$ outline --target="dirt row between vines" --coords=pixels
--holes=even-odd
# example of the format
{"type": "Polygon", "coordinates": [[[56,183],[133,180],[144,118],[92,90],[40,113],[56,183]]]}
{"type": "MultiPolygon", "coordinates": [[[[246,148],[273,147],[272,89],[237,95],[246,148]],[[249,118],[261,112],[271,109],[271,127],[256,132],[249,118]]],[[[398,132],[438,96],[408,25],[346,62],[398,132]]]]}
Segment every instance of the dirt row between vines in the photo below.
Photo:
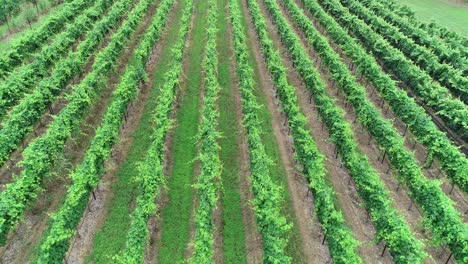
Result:
{"type": "Polygon", "coordinates": [[[320,116],[313,101],[307,102],[311,95],[305,86],[300,76],[295,69],[285,47],[281,42],[280,37],[276,30],[271,17],[262,2],[261,7],[263,13],[266,17],[270,35],[275,45],[282,55],[284,65],[288,70],[289,81],[296,89],[296,93],[300,108],[307,118],[311,129],[311,133],[319,150],[326,158],[325,164],[328,174],[328,179],[336,191],[337,197],[337,201],[345,217],[346,221],[356,238],[362,243],[359,249],[360,255],[366,262],[373,263],[391,263],[391,258],[388,256],[380,257],[381,249],[384,245],[376,245],[372,242],[375,236],[375,229],[368,219],[366,210],[360,207],[361,200],[358,196],[354,183],[349,181],[350,177],[348,173],[334,153],[336,148],[333,143],[328,141],[329,134],[325,124],[321,120],[320,116]]]}

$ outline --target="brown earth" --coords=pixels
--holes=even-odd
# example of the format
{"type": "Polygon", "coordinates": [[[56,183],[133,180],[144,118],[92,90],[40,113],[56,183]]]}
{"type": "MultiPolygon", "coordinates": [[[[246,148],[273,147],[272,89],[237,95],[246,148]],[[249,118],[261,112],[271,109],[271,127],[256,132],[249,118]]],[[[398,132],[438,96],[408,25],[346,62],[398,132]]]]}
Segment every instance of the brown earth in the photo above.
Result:
{"type": "MultiPolygon", "coordinates": [[[[393,122],[394,127],[405,140],[405,145],[408,151],[414,152],[414,157],[422,169],[421,170],[428,179],[434,179],[439,178],[442,182],[442,189],[446,195],[450,197],[455,203],[455,207],[462,215],[464,221],[468,221],[468,202],[464,193],[455,185],[452,191],[452,186],[438,164],[436,159],[429,168],[425,168],[424,165],[427,155],[427,151],[426,147],[419,143],[417,143],[415,138],[410,131],[406,129],[406,124],[394,114],[387,103],[382,98],[371,82],[368,82],[366,78],[361,76],[361,74],[355,69],[357,68],[342,51],[331,39],[322,27],[317,23],[313,23],[316,27],[329,41],[331,45],[337,53],[341,55],[343,61],[348,67],[356,78],[366,90],[367,99],[372,102],[375,108],[388,120],[393,122]]],[[[311,17],[308,12],[304,12],[307,16],[311,17]]]]}
{"type": "MultiPolygon", "coordinates": [[[[294,69],[292,61],[286,54],[287,52],[273,26],[271,17],[268,14],[267,18],[271,36],[276,47],[280,50],[283,55],[283,61],[288,71],[288,78],[290,82],[296,89],[298,101],[302,111],[306,116],[309,121],[309,125],[312,135],[316,140],[316,144],[320,151],[326,158],[325,164],[328,174],[328,179],[332,184],[337,193],[338,204],[340,204],[346,220],[356,238],[362,243],[359,249],[360,254],[365,262],[374,263],[391,263],[391,259],[388,255],[383,258],[380,257],[381,249],[382,245],[375,245],[373,241],[375,234],[375,230],[368,218],[365,210],[359,206],[362,201],[359,198],[354,183],[348,181],[350,178],[348,173],[342,165],[340,160],[336,158],[335,151],[335,146],[327,140],[328,132],[325,125],[321,122],[320,116],[311,100],[312,105],[307,101],[311,96],[298,73],[294,69]]],[[[264,10],[264,14],[268,13],[264,10]]]]}

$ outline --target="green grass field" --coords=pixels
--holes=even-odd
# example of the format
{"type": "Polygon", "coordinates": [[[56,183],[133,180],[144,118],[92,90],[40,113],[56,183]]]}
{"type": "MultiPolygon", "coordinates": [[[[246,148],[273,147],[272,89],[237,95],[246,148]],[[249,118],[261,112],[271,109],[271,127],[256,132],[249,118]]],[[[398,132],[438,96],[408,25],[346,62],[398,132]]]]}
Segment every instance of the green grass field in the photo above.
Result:
{"type": "Polygon", "coordinates": [[[466,1],[433,0],[396,0],[396,1],[406,5],[412,9],[416,13],[416,17],[421,20],[427,22],[434,21],[440,25],[464,35],[464,36],[468,37],[468,2],[466,1]]]}

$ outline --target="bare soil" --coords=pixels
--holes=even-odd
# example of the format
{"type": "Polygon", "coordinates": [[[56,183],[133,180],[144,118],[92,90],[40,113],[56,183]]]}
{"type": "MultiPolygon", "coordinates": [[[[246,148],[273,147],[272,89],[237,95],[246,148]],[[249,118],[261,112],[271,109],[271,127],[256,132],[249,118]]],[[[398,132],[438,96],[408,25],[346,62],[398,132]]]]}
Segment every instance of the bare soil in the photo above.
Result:
{"type": "MultiPolygon", "coordinates": [[[[379,93],[372,84],[365,79],[361,77],[360,73],[356,70],[356,66],[350,61],[348,57],[344,55],[340,48],[334,43],[322,27],[317,23],[313,23],[316,27],[323,35],[327,37],[335,50],[337,52],[341,55],[345,63],[367,91],[367,97],[387,120],[393,120],[394,127],[405,140],[405,145],[408,150],[414,152],[416,160],[422,169],[422,171],[428,179],[440,179],[442,182],[442,189],[446,195],[452,199],[455,203],[455,207],[460,214],[465,223],[468,219],[468,203],[466,195],[456,186],[452,186],[449,182],[444,172],[441,170],[437,160],[436,159],[429,168],[425,168],[424,165],[427,155],[427,151],[426,147],[416,142],[414,135],[412,135],[410,131],[406,131],[406,125],[397,117],[393,113],[389,106],[382,98],[379,93]]],[[[423,106],[431,117],[443,125],[445,122],[435,115],[435,111],[431,108],[427,106],[423,106]]],[[[400,86],[404,88],[404,90],[409,91],[409,89],[404,84],[400,83],[400,86]]],[[[312,19],[312,17],[309,12],[303,12],[308,16],[312,19]]],[[[398,80],[395,76],[387,72],[393,79],[398,80]]],[[[452,131],[445,126],[443,131],[452,131]]],[[[299,6],[303,7],[300,1],[296,1],[299,6]]],[[[463,143],[463,146],[467,147],[467,143],[463,143]]],[[[460,138],[457,142],[463,142],[460,138]]],[[[415,101],[420,101],[417,97],[415,101]]],[[[453,130],[450,134],[454,134],[453,130]]]]}
{"type": "MultiPolygon", "coordinates": [[[[349,174],[335,153],[336,145],[328,141],[329,133],[327,127],[321,120],[320,116],[313,101],[307,101],[311,95],[303,83],[298,73],[294,71],[291,59],[285,58],[286,64],[290,72],[289,76],[292,84],[297,88],[297,94],[299,103],[302,111],[308,118],[312,136],[316,139],[316,144],[320,152],[326,157],[325,166],[328,173],[328,179],[331,183],[336,193],[338,203],[346,219],[346,223],[351,229],[356,239],[361,242],[359,252],[365,263],[391,263],[391,257],[385,256],[383,259],[380,255],[384,246],[374,244],[375,233],[375,229],[369,219],[366,210],[360,206],[362,202],[357,193],[356,187],[349,174]]],[[[281,6],[284,15],[286,14],[281,6]]],[[[290,25],[293,23],[287,20],[290,25]]]]}
{"type": "MultiPolygon", "coordinates": [[[[238,121],[237,129],[238,133],[238,138],[237,140],[239,148],[239,154],[238,158],[239,166],[239,178],[240,176],[239,187],[240,195],[241,199],[242,221],[245,231],[245,238],[247,258],[247,263],[251,264],[262,263],[262,257],[263,253],[262,246],[262,238],[257,229],[257,225],[253,208],[251,202],[254,198],[252,191],[252,185],[250,179],[251,175],[250,168],[250,162],[246,132],[244,128],[241,124],[242,117],[241,102],[241,95],[236,81],[233,85],[233,97],[236,109],[236,117],[238,121]]],[[[231,64],[231,74],[235,74],[234,69],[235,66],[231,64]]]]}
{"type": "Polygon", "coordinates": [[[270,32],[274,40],[274,44],[282,51],[284,63],[288,70],[288,78],[290,82],[297,90],[298,101],[302,111],[306,116],[309,121],[309,126],[311,129],[311,133],[319,150],[326,158],[325,164],[328,174],[328,179],[331,183],[336,191],[338,204],[340,204],[347,223],[350,227],[355,237],[362,243],[359,248],[360,255],[365,262],[374,263],[391,263],[391,257],[388,256],[380,257],[381,249],[382,245],[376,245],[373,241],[375,234],[375,230],[368,218],[365,210],[360,206],[361,200],[358,196],[354,183],[349,181],[350,177],[348,173],[342,165],[340,160],[336,158],[334,151],[335,146],[326,139],[330,136],[325,126],[321,121],[319,113],[316,110],[312,100],[310,106],[307,100],[311,96],[298,73],[294,69],[292,61],[286,54],[286,49],[281,43],[279,35],[277,34],[271,21],[271,17],[268,14],[270,32]]]}

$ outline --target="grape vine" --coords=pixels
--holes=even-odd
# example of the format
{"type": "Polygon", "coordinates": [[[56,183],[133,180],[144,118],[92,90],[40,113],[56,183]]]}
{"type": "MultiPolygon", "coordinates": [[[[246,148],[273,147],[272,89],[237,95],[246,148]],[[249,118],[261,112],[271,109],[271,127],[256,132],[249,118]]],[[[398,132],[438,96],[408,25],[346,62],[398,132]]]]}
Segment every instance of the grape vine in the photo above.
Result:
{"type": "Polygon", "coordinates": [[[416,162],[412,153],[405,149],[404,141],[398,133],[393,129],[392,124],[383,118],[366,97],[365,89],[359,85],[348,69],[331,47],[325,38],[319,34],[305,15],[301,13],[292,0],[284,0],[295,21],[302,29],[309,43],[319,54],[322,62],[328,69],[332,77],[343,91],[346,99],[354,108],[359,121],[370,133],[380,147],[387,155],[391,165],[398,173],[401,179],[408,187],[410,191],[409,196],[421,206],[423,213],[425,225],[433,232],[433,236],[438,244],[447,244],[454,254],[456,258],[463,259],[464,252],[463,245],[467,242],[463,235],[466,229],[451,201],[442,191],[437,181],[429,181],[422,173],[416,162]]]}
{"type": "Polygon", "coordinates": [[[165,160],[164,153],[164,146],[167,134],[173,121],[170,115],[176,100],[176,92],[179,85],[179,80],[182,73],[182,62],[185,45],[185,41],[189,32],[193,9],[193,1],[188,1],[181,20],[181,25],[177,41],[172,50],[172,59],[170,68],[165,74],[163,87],[162,86],[154,114],[152,116],[154,126],[151,137],[152,141],[144,157],[144,160],[137,165],[138,174],[135,178],[140,184],[140,192],[136,200],[136,205],[134,210],[131,215],[131,222],[127,237],[125,250],[119,255],[114,258],[118,263],[143,263],[145,245],[149,244],[149,232],[147,227],[147,223],[149,219],[156,211],[154,200],[158,198],[160,193],[160,189],[165,185],[165,180],[163,172],[163,165],[165,160]]]}
{"type": "MultiPolygon", "coordinates": [[[[101,122],[81,164],[71,173],[72,185],[68,188],[65,200],[57,212],[51,216],[52,220],[51,226],[40,247],[39,258],[39,263],[62,263],[69,246],[71,238],[74,234],[77,226],[84,212],[91,193],[97,186],[100,177],[104,172],[104,164],[112,152],[112,148],[119,138],[119,130],[123,123],[124,116],[129,105],[137,96],[139,83],[146,79],[145,68],[154,46],[159,40],[167,21],[168,15],[172,8],[175,0],[162,0],[154,16],[148,29],[143,37],[123,75],[119,84],[113,95],[111,103],[107,109],[101,122]]],[[[134,31],[151,4],[151,0],[142,0],[129,15],[120,32],[122,37],[128,39],[134,31]]],[[[125,39],[114,38],[117,45],[124,47],[125,39]]],[[[109,49],[116,57],[119,53],[118,48],[109,49]]],[[[109,47],[114,47],[111,43],[109,47]]]]}
{"type": "Polygon", "coordinates": [[[420,97],[425,104],[432,107],[437,111],[436,114],[444,119],[447,125],[457,132],[464,138],[468,138],[468,111],[465,105],[459,100],[452,97],[448,90],[432,80],[428,74],[423,71],[406,58],[402,52],[392,46],[379,35],[372,30],[367,24],[353,15],[337,1],[320,1],[330,14],[345,28],[349,30],[362,41],[368,51],[372,51],[374,56],[384,63],[385,68],[389,69],[409,87],[414,93],[420,97]]]}
{"type": "Polygon", "coordinates": [[[88,6],[92,4],[95,1],[87,0],[75,0],[65,4],[66,6],[58,13],[56,13],[45,22],[42,26],[17,40],[12,45],[5,53],[0,56],[0,79],[4,78],[9,75],[14,68],[26,60],[31,54],[39,48],[63,28],[66,23],[73,20],[79,14],[88,6]]]}
{"type": "Polygon", "coordinates": [[[98,19],[102,16],[107,8],[112,4],[113,0],[100,0],[93,6],[89,8],[81,15],[76,18],[74,23],[68,27],[66,31],[57,36],[52,44],[43,48],[40,54],[35,57],[33,62],[18,69],[2,83],[0,85],[0,120],[3,118],[9,108],[15,104],[21,97],[36,85],[41,79],[49,76],[49,69],[55,65],[57,61],[61,59],[62,55],[68,51],[74,42],[78,40],[93,24],[98,19]]]}
{"type": "MultiPolygon", "coordinates": [[[[5,190],[0,195],[0,243],[4,244],[9,232],[21,218],[26,207],[36,196],[36,192],[40,189],[43,180],[63,149],[66,141],[78,126],[84,115],[96,98],[99,86],[102,86],[102,79],[109,73],[121,50],[125,47],[125,43],[130,37],[139,20],[149,6],[152,0],[146,0],[140,2],[132,12],[106,48],[98,54],[94,63],[93,69],[78,86],[73,87],[74,91],[70,97],[67,105],[50,125],[46,133],[32,142],[23,152],[22,171],[20,176],[13,182],[6,185],[5,190]]],[[[111,19],[117,21],[128,9],[133,0],[124,0],[112,9],[111,14],[121,14],[111,19]]],[[[104,35],[106,31],[111,29],[108,24],[101,24],[101,27],[97,27],[99,34],[93,37],[94,41],[98,41],[99,37],[104,35]]]]}
{"type": "MultiPolygon", "coordinates": [[[[271,13],[277,29],[285,46],[291,55],[295,67],[303,79],[306,86],[311,92],[322,120],[328,127],[332,142],[336,144],[337,150],[354,181],[376,228],[378,241],[385,240],[394,261],[398,263],[420,263],[426,255],[422,250],[422,243],[413,236],[403,218],[391,206],[391,200],[375,170],[370,166],[365,156],[358,151],[358,147],[349,124],[344,121],[342,110],[336,107],[333,101],[327,94],[319,74],[301,46],[297,37],[293,33],[280,11],[278,6],[274,0],[265,0],[266,7],[271,13]]],[[[281,59],[276,51],[274,56],[267,59],[273,65],[281,65],[281,59]]],[[[250,5],[254,13],[261,18],[261,13],[257,3],[252,0],[250,5]]],[[[257,28],[262,27],[264,32],[261,36],[267,34],[265,22],[257,24],[257,28]]],[[[286,74],[283,67],[281,80],[286,80],[286,74]]]]}

